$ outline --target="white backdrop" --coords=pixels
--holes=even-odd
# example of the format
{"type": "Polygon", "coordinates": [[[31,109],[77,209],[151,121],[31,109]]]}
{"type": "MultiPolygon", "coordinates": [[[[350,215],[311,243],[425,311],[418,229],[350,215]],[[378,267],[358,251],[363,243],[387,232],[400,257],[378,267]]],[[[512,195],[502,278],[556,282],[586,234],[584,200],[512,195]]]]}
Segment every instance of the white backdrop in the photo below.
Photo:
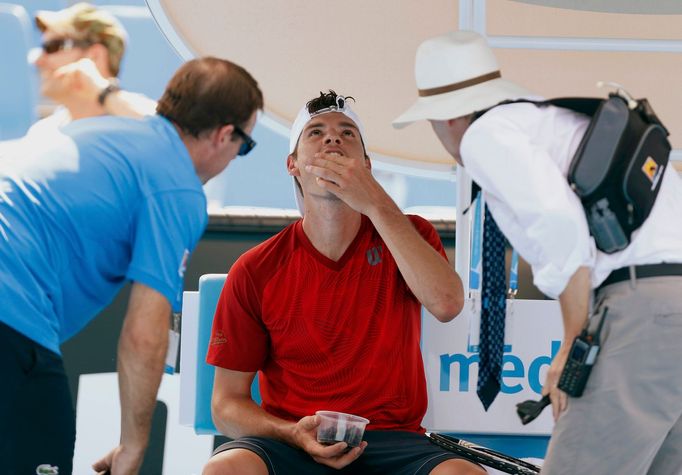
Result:
{"type": "Polygon", "coordinates": [[[551,357],[558,350],[563,333],[559,302],[546,300],[518,300],[513,302],[507,324],[507,333],[502,376],[502,390],[486,413],[476,394],[476,386],[478,374],[478,354],[468,351],[467,343],[471,313],[471,301],[466,301],[464,312],[451,322],[443,324],[424,311],[423,326],[422,351],[426,370],[429,398],[429,408],[424,420],[424,426],[432,430],[472,433],[534,435],[550,435],[553,425],[550,410],[546,410],[537,420],[524,427],[516,415],[516,404],[527,399],[539,399],[541,386],[544,381],[551,357]]]}

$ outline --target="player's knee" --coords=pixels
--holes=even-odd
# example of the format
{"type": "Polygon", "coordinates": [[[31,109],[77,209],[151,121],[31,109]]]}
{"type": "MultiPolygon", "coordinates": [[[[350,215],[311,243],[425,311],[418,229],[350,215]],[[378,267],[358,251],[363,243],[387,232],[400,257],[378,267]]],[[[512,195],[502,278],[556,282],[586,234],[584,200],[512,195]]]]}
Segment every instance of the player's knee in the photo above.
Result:
{"type": "Polygon", "coordinates": [[[265,464],[257,454],[245,449],[232,449],[220,453],[212,457],[204,467],[202,475],[267,475],[268,471],[265,464]]]}
{"type": "Polygon", "coordinates": [[[460,459],[450,459],[436,466],[430,473],[430,475],[486,475],[487,473],[485,469],[471,462],[460,459]]]}
{"type": "Polygon", "coordinates": [[[222,457],[214,456],[208,462],[203,468],[202,475],[214,475],[225,474],[225,475],[238,473],[234,469],[233,465],[230,460],[222,457]]]}

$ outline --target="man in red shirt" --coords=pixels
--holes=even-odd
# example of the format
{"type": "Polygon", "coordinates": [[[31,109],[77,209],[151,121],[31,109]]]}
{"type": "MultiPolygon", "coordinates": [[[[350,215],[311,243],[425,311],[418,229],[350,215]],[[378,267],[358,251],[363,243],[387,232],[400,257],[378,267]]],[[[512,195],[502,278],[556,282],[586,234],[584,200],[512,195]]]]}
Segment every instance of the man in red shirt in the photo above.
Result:
{"type": "Polygon", "coordinates": [[[345,467],[344,473],[438,474],[482,474],[484,469],[428,442],[421,424],[427,404],[424,370],[419,345],[422,304],[440,321],[447,322],[461,312],[463,301],[462,283],[445,258],[443,247],[434,228],[424,218],[405,216],[372,176],[359,119],[343,97],[331,91],[307,103],[293,124],[287,167],[295,182],[304,218],[243,255],[232,267],[217,307],[207,359],[216,369],[212,406],[214,422],[222,433],[237,440],[218,447],[203,474],[328,474],[345,467]],[[345,442],[327,446],[317,443],[318,409],[357,414],[370,420],[361,445],[350,450],[345,442]],[[250,398],[250,386],[258,370],[263,403],[261,408],[250,398]]]}

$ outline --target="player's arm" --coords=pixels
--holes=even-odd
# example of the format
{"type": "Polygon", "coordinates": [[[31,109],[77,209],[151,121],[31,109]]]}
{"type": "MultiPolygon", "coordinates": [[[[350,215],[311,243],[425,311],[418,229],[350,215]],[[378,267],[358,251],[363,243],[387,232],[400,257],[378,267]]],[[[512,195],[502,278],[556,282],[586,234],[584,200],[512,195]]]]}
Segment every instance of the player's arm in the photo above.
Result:
{"type": "Polygon", "coordinates": [[[318,177],[318,184],[338,197],[352,208],[368,217],[372,222],[394,257],[401,273],[411,291],[424,307],[440,321],[450,321],[461,312],[464,300],[463,286],[460,278],[442,255],[421,236],[414,226],[372,175],[369,160],[318,153],[306,170],[318,177]]]}
{"type": "Polygon", "coordinates": [[[363,452],[366,443],[345,453],[347,445],[342,442],[329,446],[321,445],[316,438],[319,416],[314,415],[304,417],[297,422],[287,421],[269,414],[254,402],[251,397],[251,385],[255,376],[255,372],[242,372],[216,367],[211,407],[213,420],[219,431],[229,437],[257,436],[277,439],[307,452],[319,463],[338,469],[350,464],[363,452]]]}
{"type": "Polygon", "coordinates": [[[121,431],[120,444],[102,459],[92,466],[97,471],[109,470],[113,473],[138,473],[148,443],[152,416],[156,402],[156,396],[163,372],[165,356],[167,352],[170,305],[167,299],[157,291],[140,283],[133,283],[127,311],[119,340],[117,361],[121,409],[121,431]]]}
{"type": "Polygon", "coordinates": [[[580,267],[573,275],[559,298],[562,313],[564,329],[564,336],[561,348],[555,356],[549,369],[542,393],[549,394],[551,402],[555,421],[567,406],[567,395],[557,387],[562,372],[573,342],[587,321],[589,309],[589,299],[591,287],[589,267],[580,267]]]}
{"type": "Polygon", "coordinates": [[[368,215],[391,252],[402,275],[411,291],[427,310],[439,320],[445,322],[450,321],[461,312],[464,301],[463,285],[459,276],[444,257],[420,234],[412,223],[390,198],[386,201],[378,201],[374,207],[370,208],[368,215]]]}

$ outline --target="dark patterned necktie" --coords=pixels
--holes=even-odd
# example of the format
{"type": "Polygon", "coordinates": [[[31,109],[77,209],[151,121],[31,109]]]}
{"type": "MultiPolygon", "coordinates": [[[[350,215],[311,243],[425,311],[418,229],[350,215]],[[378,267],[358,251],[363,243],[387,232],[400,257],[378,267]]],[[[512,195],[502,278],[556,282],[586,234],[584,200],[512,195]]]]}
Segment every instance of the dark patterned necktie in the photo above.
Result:
{"type": "Polygon", "coordinates": [[[482,261],[481,317],[479,343],[479,372],[477,388],[477,392],[486,412],[499,392],[504,342],[506,302],[505,241],[505,237],[498,227],[486,205],[483,230],[482,261]]]}

